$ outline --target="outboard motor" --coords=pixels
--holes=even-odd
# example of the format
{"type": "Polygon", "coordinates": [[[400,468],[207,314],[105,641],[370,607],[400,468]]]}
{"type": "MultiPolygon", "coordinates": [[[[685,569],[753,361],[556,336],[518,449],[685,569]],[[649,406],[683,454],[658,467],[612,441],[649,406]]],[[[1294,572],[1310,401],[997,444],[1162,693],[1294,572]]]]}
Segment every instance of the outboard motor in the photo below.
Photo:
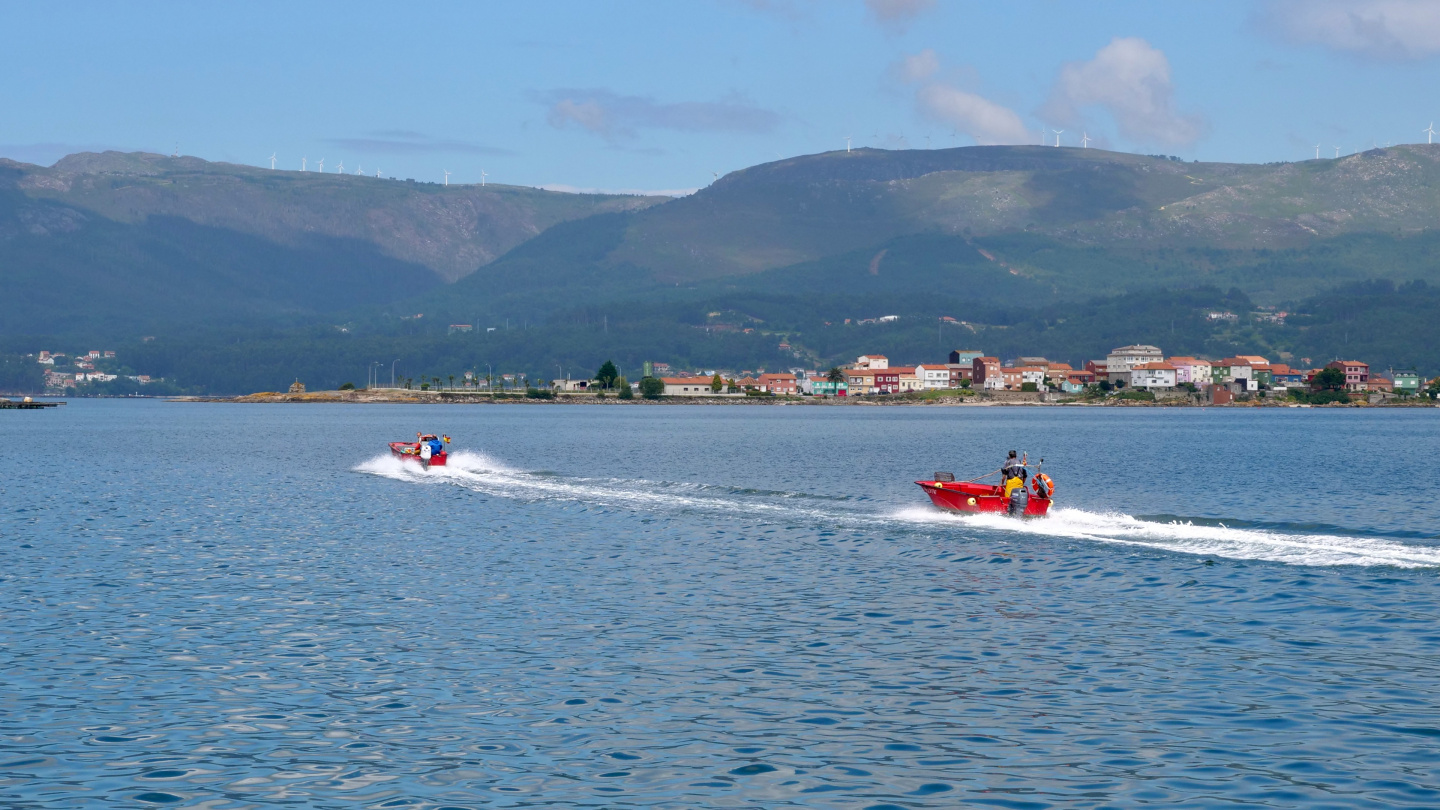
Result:
{"type": "Polygon", "coordinates": [[[1014,489],[1010,497],[1008,505],[1008,514],[1012,517],[1020,517],[1024,515],[1028,506],[1029,494],[1025,486],[1019,486],[1014,489]]]}

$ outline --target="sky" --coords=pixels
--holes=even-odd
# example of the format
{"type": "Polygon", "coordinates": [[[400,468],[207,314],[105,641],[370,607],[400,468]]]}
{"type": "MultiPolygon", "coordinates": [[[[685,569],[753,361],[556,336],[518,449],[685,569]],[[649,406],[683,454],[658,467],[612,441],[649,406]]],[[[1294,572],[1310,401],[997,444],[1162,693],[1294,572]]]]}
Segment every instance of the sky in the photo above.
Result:
{"type": "Polygon", "coordinates": [[[1392,143],[1425,142],[1427,124],[1440,121],[1440,0],[1309,0],[1092,2],[927,0],[711,0],[346,3],[0,2],[8,33],[0,64],[0,156],[47,166],[68,153],[111,149],[197,156],[278,169],[344,171],[457,183],[487,182],[586,191],[686,193],[732,171],[779,158],[847,148],[915,149],[1044,142],[1211,161],[1274,162],[1330,157],[1392,143]]]}

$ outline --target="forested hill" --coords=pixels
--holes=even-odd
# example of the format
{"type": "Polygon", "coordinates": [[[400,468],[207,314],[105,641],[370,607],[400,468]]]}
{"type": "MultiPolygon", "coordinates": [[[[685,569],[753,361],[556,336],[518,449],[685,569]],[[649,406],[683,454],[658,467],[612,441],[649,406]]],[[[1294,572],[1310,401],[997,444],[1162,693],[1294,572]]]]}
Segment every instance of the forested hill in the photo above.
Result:
{"type": "Polygon", "coordinates": [[[107,152],[71,155],[48,168],[0,160],[0,333],[129,335],[197,324],[270,324],[377,306],[411,297],[464,275],[557,223],[603,212],[637,210],[667,199],[609,195],[578,195],[499,185],[444,185],[349,175],[275,171],[182,157],[107,152]]]}
{"type": "Polygon", "coordinates": [[[699,193],[638,215],[610,257],[680,282],[773,269],[883,244],[909,235],[930,233],[966,237],[1024,234],[1056,240],[1071,247],[1099,247],[1122,251],[1195,248],[1300,249],[1319,240],[1355,233],[1411,234],[1436,225],[1440,208],[1440,146],[1413,145],[1374,150],[1341,158],[1266,165],[1196,163],[1088,149],[1023,146],[894,151],[863,149],[797,157],[733,172],[699,193]]]}

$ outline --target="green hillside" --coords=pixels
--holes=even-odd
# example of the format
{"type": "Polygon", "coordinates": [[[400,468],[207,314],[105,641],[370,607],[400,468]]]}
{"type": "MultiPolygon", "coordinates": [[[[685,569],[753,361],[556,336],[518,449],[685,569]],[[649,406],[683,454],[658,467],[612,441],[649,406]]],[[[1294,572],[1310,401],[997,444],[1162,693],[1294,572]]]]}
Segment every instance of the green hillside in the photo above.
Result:
{"type": "Polygon", "coordinates": [[[154,154],[106,152],[73,154],[46,168],[0,160],[0,165],[17,173],[15,184],[29,199],[52,200],[117,222],[139,224],[154,216],[178,217],[199,225],[228,230],[288,246],[301,245],[307,237],[328,237],[370,243],[383,256],[427,267],[446,282],[460,278],[556,223],[606,212],[639,210],[669,198],[570,194],[506,185],[446,185],[331,173],[281,171],[181,157],[172,158],[154,154]]]}
{"type": "Polygon", "coordinates": [[[646,359],[719,367],[823,365],[875,350],[916,362],[961,342],[1002,355],[1038,353],[1075,362],[1122,343],[1149,340],[1174,351],[1219,355],[1243,350],[1297,357],[1353,354],[1375,362],[1440,369],[1440,327],[1430,315],[1440,283],[1439,146],[1403,146],[1331,160],[1259,166],[1208,164],[1090,150],[1038,147],[983,147],[927,151],[859,150],[798,157],[735,172],[692,196],[675,200],[554,194],[510,187],[456,187],[256,169],[149,155],[73,155],[50,169],[4,163],[0,172],[0,350],[23,353],[48,336],[126,342],[157,335],[131,351],[188,384],[222,392],[276,386],[298,375],[320,384],[358,378],[369,360],[405,355],[413,376],[488,362],[536,373],[614,358],[630,369],[646,359]],[[1248,313],[1267,304],[1297,313],[1286,325],[1263,325],[1248,313]],[[1244,310],[1238,322],[1208,322],[1206,308],[1244,310]],[[474,335],[449,335],[448,324],[476,325],[474,335]]]}

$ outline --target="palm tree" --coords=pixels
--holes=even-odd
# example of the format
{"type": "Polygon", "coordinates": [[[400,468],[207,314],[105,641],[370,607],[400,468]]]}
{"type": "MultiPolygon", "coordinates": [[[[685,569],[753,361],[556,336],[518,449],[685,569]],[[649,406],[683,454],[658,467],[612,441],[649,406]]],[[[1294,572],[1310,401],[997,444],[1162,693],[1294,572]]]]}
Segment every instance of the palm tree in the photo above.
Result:
{"type": "Polygon", "coordinates": [[[455,377],[452,373],[449,376],[449,387],[453,390],[453,386],[455,377]]]}
{"type": "Polygon", "coordinates": [[[846,376],[843,370],[838,367],[832,367],[827,374],[827,381],[833,383],[837,383],[845,382],[846,376]]]}

